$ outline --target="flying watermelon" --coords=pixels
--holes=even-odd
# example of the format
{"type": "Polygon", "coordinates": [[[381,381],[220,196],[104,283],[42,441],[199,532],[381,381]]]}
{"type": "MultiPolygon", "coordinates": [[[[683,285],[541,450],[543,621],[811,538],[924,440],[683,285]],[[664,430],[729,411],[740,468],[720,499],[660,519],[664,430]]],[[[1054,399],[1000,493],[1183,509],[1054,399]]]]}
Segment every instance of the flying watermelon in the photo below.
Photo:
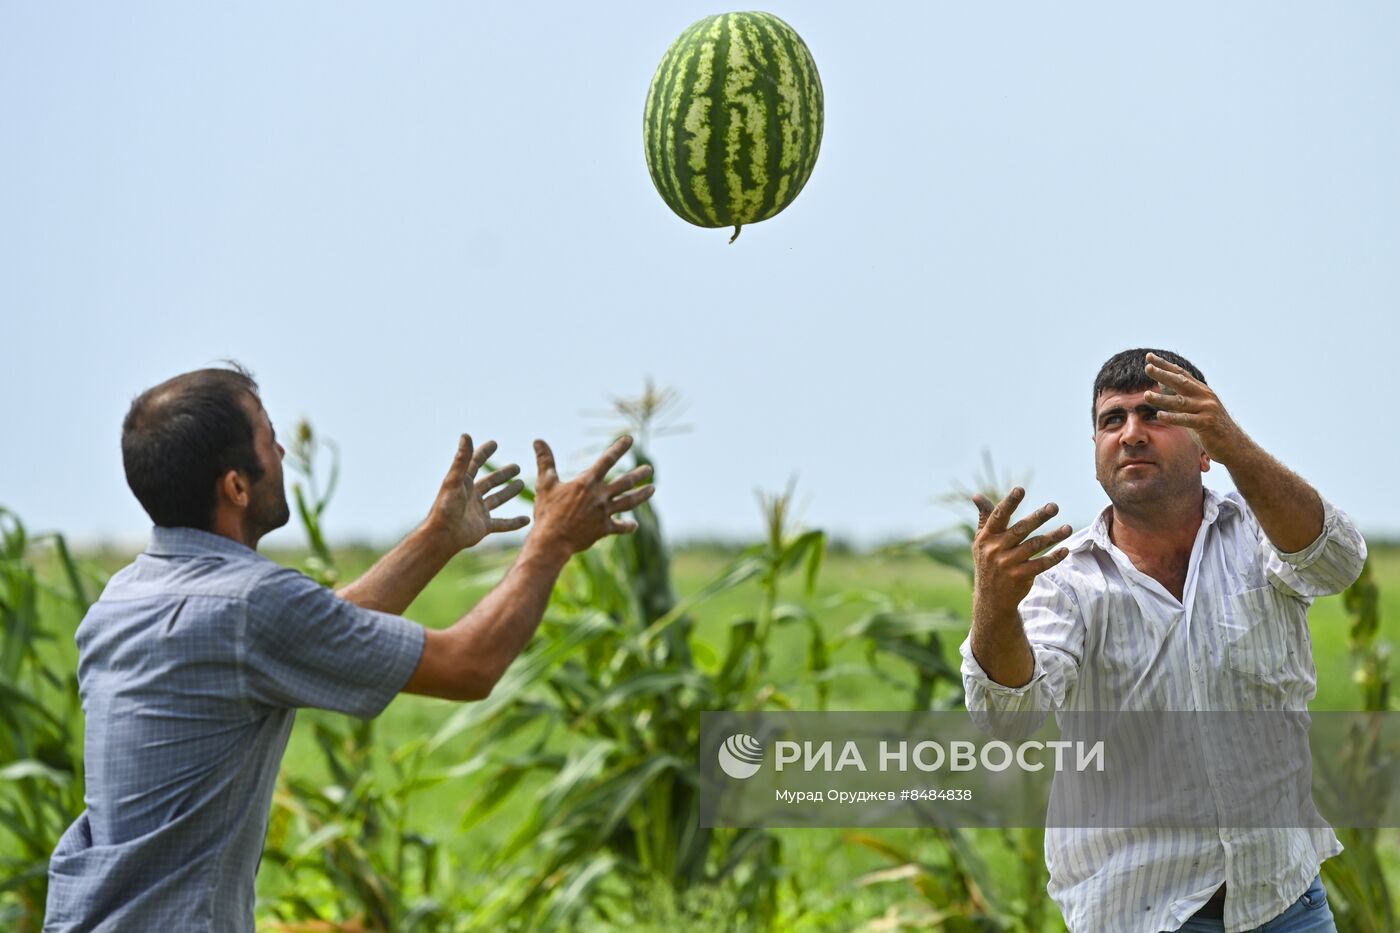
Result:
{"type": "Polygon", "coordinates": [[[692,224],[712,228],[734,227],[731,244],[745,225],[771,218],[792,203],[810,177],[819,151],[823,128],[823,92],[815,63],[805,43],[785,21],[766,12],[738,12],[705,17],[687,28],[664,55],[652,81],[644,111],[644,137],[649,173],[660,195],[675,213],[692,224]]]}

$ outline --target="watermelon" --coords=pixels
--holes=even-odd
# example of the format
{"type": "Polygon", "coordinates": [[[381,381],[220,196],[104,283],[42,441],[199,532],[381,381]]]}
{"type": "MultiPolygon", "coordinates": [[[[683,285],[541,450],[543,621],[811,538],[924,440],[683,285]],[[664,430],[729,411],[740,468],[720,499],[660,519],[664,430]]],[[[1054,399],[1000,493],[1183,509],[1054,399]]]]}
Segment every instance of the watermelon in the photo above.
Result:
{"type": "Polygon", "coordinates": [[[766,12],[738,12],[705,17],[687,28],[664,55],[651,83],[644,112],[644,139],[649,172],[659,194],[676,214],[692,224],[708,228],[733,227],[732,243],[744,225],[768,219],[790,205],[809,179],[819,151],[823,127],[823,91],[809,48],[787,23],[766,12]]]}

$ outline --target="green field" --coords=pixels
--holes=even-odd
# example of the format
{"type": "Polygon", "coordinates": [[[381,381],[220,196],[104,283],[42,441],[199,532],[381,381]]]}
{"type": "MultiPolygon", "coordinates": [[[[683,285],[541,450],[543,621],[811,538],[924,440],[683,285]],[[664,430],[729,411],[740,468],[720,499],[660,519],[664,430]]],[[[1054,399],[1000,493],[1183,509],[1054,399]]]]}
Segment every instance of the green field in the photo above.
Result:
{"type": "MultiPolygon", "coordinates": [[[[891,919],[929,910],[930,902],[903,876],[862,884],[869,873],[895,868],[901,861],[855,841],[853,834],[837,830],[788,830],[777,832],[783,850],[776,927],[793,930],[905,928],[891,919]]],[[[494,896],[516,862],[528,862],[542,854],[527,848],[502,865],[498,852],[536,804],[537,792],[551,776],[534,772],[509,791],[502,806],[486,819],[464,830],[461,823],[497,791],[474,770],[407,795],[399,833],[434,838],[441,843],[439,875],[447,877],[451,892],[438,892],[464,914],[452,927],[471,929],[471,907],[494,896]]],[[[854,642],[841,645],[842,632],[868,607],[856,597],[870,593],[912,608],[945,608],[966,619],[971,597],[966,577],[919,555],[895,556],[829,553],[810,597],[795,578],[786,582],[783,599],[809,608],[833,647],[831,665],[865,666],[864,650],[854,642]]],[[[430,627],[448,626],[472,606],[511,559],[509,551],[458,556],[413,605],[406,615],[430,627]]],[[[1356,709],[1360,693],[1352,678],[1347,618],[1338,596],[1318,601],[1310,615],[1319,685],[1314,710],[1356,709]]],[[[447,702],[404,695],[374,723],[376,771],[388,787],[394,779],[389,760],[402,745],[434,734],[458,708],[447,702]]],[[[660,892],[614,923],[629,928],[716,929],[729,927],[733,908],[721,890],[678,905],[660,892]]],[[[779,626],[770,642],[773,682],[791,684],[786,697],[796,709],[816,708],[816,689],[806,670],[809,634],[799,625],[779,626]]],[[[733,620],[751,614],[761,595],[757,583],[751,581],[717,595],[696,608],[696,639],[721,652],[733,620]]],[[[909,709],[911,692],[901,686],[867,676],[833,683],[828,708],[852,710],[909,709]]],[[[1026,854],[1004,843],[1003,830],[970,831],[968,835],[987,861],[989,883],[1009,895],[1024,876],[1026,854]]],[[[301,715],[284,762],[283,777],[321,785],[333,782],[311,730],[317,714],[301,715]]],[[[1386,548],[1371,556],[1382,599],[1382,641],[1400,642],[1400,549],[1386,548]]],[[[681,597],[696,593],[729,563],[734,554],[718,549],[691,548],[677,553],[671,566],[681,597]]],[[[284,928],[273,920],[272,907],[301,895],[308,875],[265,860],[258,881],[267,929],[284,928]]],[[[922,830],[885,830],[868,834],[936,869],[949,860],[946,841],[922,830]]],[[[76,661],[70,633],[77,620],[69,615],[63,635],[42,649],[53,670],[70,670],[76,661]]],[[[468,730],[432,753],[433,769],[446,769],[471,757],[473,737],[468,730]]],[[[1400,879],[1400,831],[1382,831],[1379,842],[1388,886],[1394,892],[1400,879]]],[[[366,551],[341,551],[337,556],[343,579],[351,579],[375,557],[366,551]]],[[[490,750],[493,757],[506,758],[524,748],[532,738],[527,725],[518,738],[490,750]]],[[[954,665],[963,632],[948,631],[942,642],[943,655],[954,665]]],[[[123,555],[94,555],[89,562],[109,573],[127,560],[123,555]]],[[[908,674],[897,661],[881,661],[881,667],[897,679],[908,674]]],[[[1042,930],[1062,929],[1052,909],[1042,930]]],[[[299,855],[309,862],[317,857],[314,840],[299,855]]],[[[295,565],[301,555],[280,553],[276,558],[295,565]]],[[[611,923],[593,915],[587,925],[597,929],[611,923]]],[[[945,929],[962,929],[951,919],[945,929]]]]}
{"type": "MultiPolygon", "coordinates": [[[[792,929],[846,929],[872,919],[914,894],[907,884],[860,888],[856,880],[866,873],[890,867],[891,861],[845,840],[846,833],[835,830],[782,830],[791,871],[805,889],[801,898],[792,895],[785,914],[792,929]]],[[[971,592],[962,574],[917,556],[893,557],[835,554],[827,556],[814,596],[805,602],[820,608],[819,616],[833,639],[862,611],[841,599],[854,591],[874,591],[920,607],[947,607],[966,619],[970,609],[971,592]]],[[[1352,663],[1347,646],[1348,621],[1338,596],[1317,601],[1310,616],[1318,678],[1317,710],[1354,710],[1359,693],[1352,681],[1352,663]]],[[[475,578],[507,557],[483,563],[463,558],[449,567],[412,606],[407,615],[427,626],[440,627],[453,623],[488,588],[475,578]]],[[[507,809],[469,834],[452,839],[470,883],[489,889],[493,844],[509,831],[516,817],[507,809]]],[[[381,717],[383,735],[408,737],[432,733],[450,712],[452,703],[402,696],[381,717]]],[[[465,782],[424,792],[415,822],[423,832],[440,832],[459,823],[477,790],[465,782]]],[[[752,582],[707,601],[698,635],[713,645],[722,645],[728,622],[751,611],[758,595],[752,582]]],[[[1372,557],[1383,597],[1382,640],[1400,644],[1400,549],[1386,549],[1372,557]]],[[[676,586],[683,596],[696,591],[724,567],[730,555],[716,550],[684,550],[675,557],[676,586]]],[[[876,683],[857,689],[837,683],[829,708],[852,710],[902,709],[908,707],[908,694],[876,683]]],[[[777,635],[774,680],[799,679],[806,651],[804,635],[795,628],[777,635]]],[[[942,846],[915,830],[875,832],[935,863],[943,857],[942,846]]],[[[285,769],[316,773],[319,757],[299,726],[288,753],[285,769]]],[[[1400,886],[1400,831],[1386,831],[1391,889],[1400,886]]],[[[832,658],[835,663],[862,661],[854,644],[832,658]]],[[[945,639],[945,655],[954,664],[961,634],[945,639]]],[[[808,694],[799,708],[810,708],[815,696],[808,694]]],[[[444,758],[454,758],[452,745],[443,750],[444,758]]],[[[1008,877],[1015,874],[1013,865],[1005,865],[1008,877]]],[[[353,570],[366,565],[363,555],[353,570]]]]}

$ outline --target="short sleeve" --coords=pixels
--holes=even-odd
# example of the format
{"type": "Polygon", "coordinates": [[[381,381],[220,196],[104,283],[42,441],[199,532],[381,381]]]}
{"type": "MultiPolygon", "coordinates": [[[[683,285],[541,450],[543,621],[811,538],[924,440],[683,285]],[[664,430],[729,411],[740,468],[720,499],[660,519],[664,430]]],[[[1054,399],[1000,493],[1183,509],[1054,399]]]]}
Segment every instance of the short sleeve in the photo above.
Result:
{"type": "Polygon", "coordinates": [[[365,719],[377,716],[400,691],[420,662],[425,636],[422,627],[402,617],[362,608],[340,598],[302,573],[280,567],[261,581],[250,595],[241,663],[246,688],[252,701],[278,707],[313,707],[339,711],[365,719]]]}

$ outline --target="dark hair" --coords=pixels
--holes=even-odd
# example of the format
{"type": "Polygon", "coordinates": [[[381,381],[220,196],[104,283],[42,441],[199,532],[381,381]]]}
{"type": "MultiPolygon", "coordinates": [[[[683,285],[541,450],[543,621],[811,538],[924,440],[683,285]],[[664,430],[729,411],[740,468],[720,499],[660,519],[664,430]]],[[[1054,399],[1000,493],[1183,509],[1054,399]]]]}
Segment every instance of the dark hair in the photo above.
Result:
{"type": "Polygon", "coordinates": [[[1195,365],[1180,355],[1170,351],[1148,348],[1136,348],[1119,352],[1104,363],[1095,378],[1091,403],[1091,417],[1097,422],[1097,403],[1100,396],[1106,390],[1124,393],[1132,393],[1152,388],[1157,384],[1145,371],[1146,355],[1150,353],[1185,369],[1196,379],[1205,384],[1205,377],[1195,365]]]}
{"type": "Polygon", "coordinates": [[[217,481],[230,470],[242,471],[255,482],[264,474],[254,447],[254,427],[244,406],[245,396],[259,403],[258,388],[250,373],[235,362],[228,368],[208,368],[179,375],[136,396],[124,420],[122,432],[122,453],[127,483],[156,526],[210,529],[214,521],[217,481]]]}

